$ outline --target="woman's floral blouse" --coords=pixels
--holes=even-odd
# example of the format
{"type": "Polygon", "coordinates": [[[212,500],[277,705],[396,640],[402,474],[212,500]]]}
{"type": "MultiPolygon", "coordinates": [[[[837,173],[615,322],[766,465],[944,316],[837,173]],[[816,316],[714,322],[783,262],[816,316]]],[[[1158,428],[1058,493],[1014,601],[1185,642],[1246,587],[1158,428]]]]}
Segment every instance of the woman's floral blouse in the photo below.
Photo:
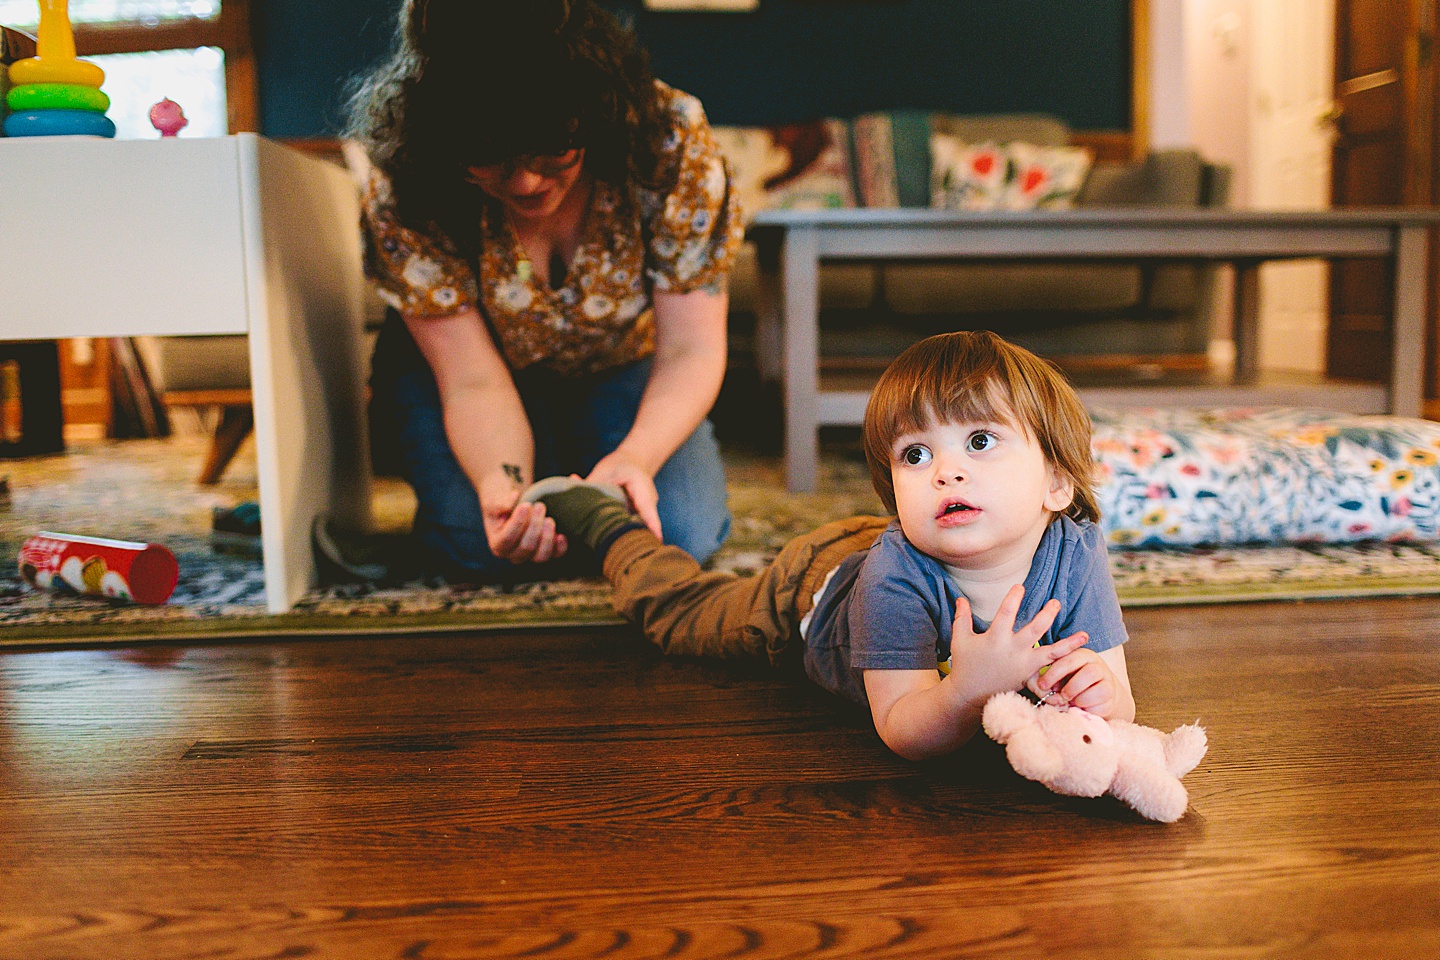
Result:
{"type": "Polygon", "coordinates": [[[411,317],[442,316],[477,304],[498,337],[500,350],[513,370],[540,364],[563,374],[594,373],[643,358],[655,351],[651,290],[685,293],[724,282],[743,235],[743,219],[722,158],[698,99],[661,84],[674,124],[663,153],[662,170],[679,168],[674,189],[667,195],[641,189],[626,192],[597,179],[581,242],[561,288],[556,291],[523,266],[516,235],[505,217],[482,217],[482,250],[476,266],[457,255],[450,241],[436,230],[427,235],[401,226],[396,218],[388,179],[373,171],[363,207],[367,243],[366,270],[385,301],[411,317]]]}

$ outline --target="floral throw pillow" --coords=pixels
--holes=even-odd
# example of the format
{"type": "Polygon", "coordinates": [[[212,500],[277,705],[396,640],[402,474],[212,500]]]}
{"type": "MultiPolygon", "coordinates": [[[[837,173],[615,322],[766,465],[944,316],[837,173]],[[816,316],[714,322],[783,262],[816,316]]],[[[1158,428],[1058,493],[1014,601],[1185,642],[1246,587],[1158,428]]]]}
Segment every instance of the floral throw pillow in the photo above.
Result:
{"type": "Polygon", "coordinates": [[[1072,207],[1089,173],[1093,158],[1087,149],[1075,147],[1044,147],[1021,142],[968,144],[951,135],[936,133],[931,138],[932,166],[932,206],[939,209],[966,210],[995,210],[1062,209],[1072,207]]]}
{"type": "Polygon", "coordinates": [[[1358,416],[1296,409],[1191,411],[1189,410],[1093,411],[1097,491],[1104,530],[1112,547],[1134,547],[1301,543],[1347,543],[1367,540],[1440,541],[1440,423],[1390,416],[1358,416]]]}
{"type": "Polygon", "coordinates": [[[1071,209],[1087,177],[1092,163],[1092,156],[1087,149],[1075,147],[1039,147],[1031,144],[1015,142],[1009,145],[1009,175],[1002,204],[1005,209],[1017,210],[1040,209],[1071,209]]]}
{"type": "Polygon", "coordinates": [[[995,143],[967,144],[949,135],[935,134],[931,140],[932,164],[932,207],[939,209],[962,210],[993,210],[999,208],[1005,195],[1009,160],[1005,147],[995,143]]]}

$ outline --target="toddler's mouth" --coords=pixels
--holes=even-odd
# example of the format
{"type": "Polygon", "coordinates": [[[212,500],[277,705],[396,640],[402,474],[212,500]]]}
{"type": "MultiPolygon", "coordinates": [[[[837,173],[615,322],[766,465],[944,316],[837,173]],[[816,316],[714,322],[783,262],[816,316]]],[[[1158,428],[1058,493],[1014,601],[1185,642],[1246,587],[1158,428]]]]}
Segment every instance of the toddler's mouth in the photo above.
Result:
{"type": "Polygon", "coordinates": [[[977,508],[961,500],[952,500],[943,502],[936,516],[937,519],[960,519],[972,516],[979,512],[977,508]]]}

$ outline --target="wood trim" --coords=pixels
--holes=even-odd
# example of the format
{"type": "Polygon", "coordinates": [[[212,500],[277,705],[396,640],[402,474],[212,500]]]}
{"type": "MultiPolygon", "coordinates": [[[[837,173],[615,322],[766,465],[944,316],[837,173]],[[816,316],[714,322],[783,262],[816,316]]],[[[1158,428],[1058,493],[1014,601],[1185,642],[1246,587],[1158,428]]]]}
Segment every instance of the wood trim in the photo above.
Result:
{"type": "MultiPolygon", "coordinates": [[[[1404,86],[1406,146],[1404,197],[1406,204],[1423,207],[1440,207],[1440,171],[1436,168],[1440,154],[1440,118],[1435,103],[1440,94],[1440,70],[1436,63],[1436,38],[1440,28],[1440,15],[1437,11],[1437,0],[1411,0],[1408,11],[1409,21],[1401,81],[1404,86]]],[[[1440,316],[1440,229],[1429,231],[1430,253],[1426,333],[1425,394],[1432,397],[1440,393],[1440,316]]],[[[1427,405],[1425,415],[1435,419],[1435,410],[1427,405]]]]}
{"type": "Polygon", "coordinates": [[[151,26],[132,24],[78,24],[73,27],[77,53],[81,56],[92,56],[156,50],[185,49],[200,46],[226,47],[229,39],[220,20],[202,20],[162,22],[151,26]]]}
{"type": "Polygon", "coordinates": [[[1436,114],[1433,96],[1429,95],[1435,88],[1435,69],[1436,0],[1410,0],[1401,80],[1404,90],[1406,141],[1404,200],[1407,205],[1430,206],[1434,201],[1435,173],[1433,167],[1436,114]]]}
{"type": "Polygon", "coordinates": [[[36,38],[27,33],[8,27],[0,27],[0,63],[7,64],[19,59],[36,56],[36,38]]]}
{"type": "Polygon", "coordinates": [[[1071,131],[1070,144],[1085,147],[1092,151],[1096,161],[1105,162],[1129,162],[1143,155],[1143,151],[1137,151],[1135,134],[1127,131],[1095,130],[1071,131]]]}
{"type": "MultiPolygon", "coordinates": [[[[1428,308],[1427,341],[1427,377],[1426,396],[1432,398],[1440,397],[1440,229],[1431,229],[1430,234],[1430,302],[1428,308]]],[[[1429,33],[1419,37],[1419,49],[1422,60],[1428,58],[1430,62],[1429,90],[1431,103],[1440,102],[1440,68],[1433,62],[1440,53],[1440,13],[1435,13],[1429,26],[1429,33]]],[[[1430,194],[1427,205],[1440,208],[1440,119],[1432,111],[1431,128],[1424,134],[1430,142],[1430,194]]],[[[1425,415],[1429,419],[1440,420],[1440,399],[1427,400],[1425,415]]]]}
{"type": "Polygon", "coordinates": [[[1151,73],[1151,0],[1131,0],[1131,104],[1130,159],[1141,159],[1148,153],[1150,142],[1152,78],[1151,73]]]}
{"type": "Polygon", "coordinates": [[[250,13],[250,0],[222,0],[221,19],[228,40],[224,47],[228,120],[230,133],[259,132],[260,124],[257,70],[250,13]]]}
{"type": "Polygon", "coordinates": [[[107,24],[76,24],[74,30],[77,54],[91,56],[159,50],[189,49],[200,46],[219,47],[224,54],[228,130],[232,133],[259,131],[258,83],[250,19],[250,0],[222,0],[219,17],[209,20],[196,19],[164,22],[149,26],[133,23],[107,24]]]}
{"type": "Polygon", "coordinates": [[[318,137],[300,138],[279,138],[285,145],[316,157],[333,162],[341,166],[346,166],[346,162],[341,139],[334,137],[318,137]]]}
{"type": "Polygon", "coordinates": [[[230,133],[259,132],[259,111],[257,71],[253,54],[248,50],[244,54],[232,55],[227,52],[225,64],[228,128],[230,133]]]}
{"type": "Polygon", "coordinates": [[[175,391],[166,391],[163,395],[163,401],[168,406],[248,406],[252,401],[251,389],[239,388],[241,389],[222,389],[175,391]]]}

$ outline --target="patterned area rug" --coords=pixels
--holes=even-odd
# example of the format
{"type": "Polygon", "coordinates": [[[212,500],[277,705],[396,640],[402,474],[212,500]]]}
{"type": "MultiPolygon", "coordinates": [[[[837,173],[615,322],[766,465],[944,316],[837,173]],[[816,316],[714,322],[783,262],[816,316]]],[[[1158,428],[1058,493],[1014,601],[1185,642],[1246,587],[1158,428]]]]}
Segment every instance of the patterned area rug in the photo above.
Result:
{"type": "MultiPolygon", "coordinates": [[[[10,495],[0,506],[0,645],[119,642],[146,639],[202,639],[293,634],[348,634],[617,623],[603,581],[578,580],[478,588],[416,583],[392,590],[353,585],[312,590],[292,612],[278,616],[265,613],[262,563],[258,559],[214,550],[209,542],[211,511],[256,497],[253,451],[244,449],[220,485],[205,490],[194,483],[206,447],[203,437],[83,445],[62,456],[0,462],[0,477],[8,474],[10,495]],[[36,591],[21,581],[13,563],[21,541],[42,530],[163,543],[178,556],[181,577],[170,603],[152,608],[36,591]]],[[[1217,549],[1118,551],[1111,555],[1117,586],[1126,606],[1440,593],[1440,550],[1434,545],[1368,544],[1343,547],[1260,547],[1217,549]]],[[[744,575],[758,570],[792,537],[838,516],[882,512],[861,459],[836,453],[823,463],[821,493],[785,494],[778,460],[727,454],[734,529],[714,566],[744,575]]],[[[375,502],[378,528],[388,532],[403,532],[414,504],[407,488],[395,481],[378,481],[375,502]]]]}

